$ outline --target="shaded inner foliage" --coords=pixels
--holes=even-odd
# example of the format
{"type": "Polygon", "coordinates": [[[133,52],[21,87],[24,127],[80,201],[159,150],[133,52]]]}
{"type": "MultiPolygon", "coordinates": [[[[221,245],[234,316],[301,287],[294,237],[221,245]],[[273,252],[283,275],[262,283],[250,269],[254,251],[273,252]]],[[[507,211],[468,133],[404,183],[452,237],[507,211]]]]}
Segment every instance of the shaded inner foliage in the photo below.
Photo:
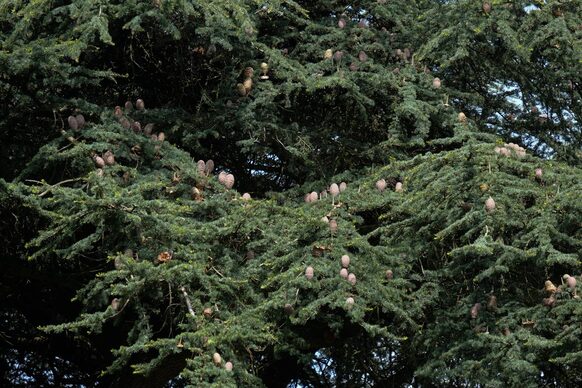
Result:
{"type": "Polygon", "coordinates": [[[74,0],[45,2],[6,1],[0,5],[0,125],[2,140],[0,174],[0,255],[6,262],[1,273],[0,383],[7,386],[313,386],[576,386],[582,383],[582,307],[579,296],[582,249],[582,159],[581,108],[582,6],[579,2],[371,1],[162,1],[133,2],[74,0]]]}

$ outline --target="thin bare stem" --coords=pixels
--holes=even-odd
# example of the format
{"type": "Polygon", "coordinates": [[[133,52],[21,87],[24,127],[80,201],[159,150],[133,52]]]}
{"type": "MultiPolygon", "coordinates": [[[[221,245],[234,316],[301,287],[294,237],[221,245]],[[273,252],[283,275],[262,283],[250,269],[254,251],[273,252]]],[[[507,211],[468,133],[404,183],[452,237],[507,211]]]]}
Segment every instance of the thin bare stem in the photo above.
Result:
{"type": "Polygon", "coordinates": [[[188,310],[191,316],[195,318],[196,316],[196,315],[192,307],[192,305],[189,297],[186,291],[185,287],[181,287],[180,289],[182,292],[187,305],[188,310]]]}

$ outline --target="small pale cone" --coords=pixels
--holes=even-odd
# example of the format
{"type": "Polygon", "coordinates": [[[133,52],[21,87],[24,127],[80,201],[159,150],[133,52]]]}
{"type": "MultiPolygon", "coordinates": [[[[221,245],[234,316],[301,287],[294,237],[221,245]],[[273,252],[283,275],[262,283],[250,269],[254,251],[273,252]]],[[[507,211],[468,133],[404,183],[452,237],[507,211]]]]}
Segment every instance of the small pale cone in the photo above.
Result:
{"type": "Polygon", "coordinates": [[[310,193],[310,202],[316,202],[318,199],[318,193],[314,191],[310,193]]]}
{"type": "Polygon", "coordinates": [[[78,124],[79,129],[83,128],[85,126],[86,122],[84,116],[81,114],[77,114],[75,117],[76,120],[78,124]]]}
{"type": "Polygon", "coordinates": [[[345,18],[344,20],[343,18],[338,21],[338,27],[342,29],[345,28],[346,24],[345,18]]]}
{"type": "Polygon", "coordinates": [[[462,123],[466,123],[467,119],[466,115],[462,112],[461,111],[458,115],[458,121],[462,123]]]}
{"type": "Polygon", "coordinates": [[[204,173],[208,176],[213,172],[215,165],[214,167],[214,162],[212,159],[208,159],[205,164],[205,168],[204,173]]]}
{"type": "Polygon", "coordinates": [[[344,255],[341,257],[341,261],[342,267],[347,268],[349,267],[350,261],[350,257],[348,255],[344,255]]]}
{"type": "Polygon", "coordinates": [[[228,175],[225,171],[221,171],[218,176],[218,180],[221,184],[225,185],[226,180],[226,176],[228,175]]]}
{"type": "Polygon", "coordinates": [[[321,219],[321,221],[325,223],[329,223],[329,220],[327,216],[323,216],[321,219]]]}
{"type": "Polygon", "coordinates": [[[120,117],[123,116],[123,112],[121,107],[120,106],[116,106],[114,109],[114,114],[116,117],[120,117]]]}
{"type": "Polygon", "coordinates": [[[164,132],[160,132],[158,135],[158,141],[160,142],[164,142],[165,140],[165,134],[164,132]]]}
{"type": "Polygon", "coordinates": [[[324,59],[331,59],[333,56],[333,51],[331,49],[327,49],[324,53],[324,59]]]}
{"type": "Polygon", "coordinates": [[[358,60],[359,58],[360,62],[366,62],[368,58],[367,54],[363,51],[360,51],[358,55],[358,60]]]}
{"type": "Polygon", "coordinates": [[[268,72],[269,68],[269,66],[266,62],[262,62],[260,65],[261,71],[264,73],[268,72]]]}
{"type": "Polygon", "coordinates": [[[492,212],[495,210],[496,206],[496,204],[494,200],[490,195],[489,197],[485,202],[485,207],[487,211],[488,212],[492,212]]]}
{"type": "Polygon", "coordinates": [[[253,85],[253,82],[251,78],[247,78],[243,83],[243,85],[245,89],[247,94],[250,93],[251,90],[253,85]]]}
{"type": "Polygon", "coordinates": [[[358,70],[358,65],[354,62],[352,62],[349,66],[350,71],[354,72],[358,70]]]}
{"type": "Polygon", "coordinates": [[[110,166],[115,164],[115,160],[114,155],[111,151],[107,151],[107,152],[103,154],[103,159],[105,163],[105,164],[110,166]]]}
{"type": "Polygon", "coordinates": [[[145,109],[145,105],[143,100],[142,99],[138,99],[136,102],[136,109],[139,110],[143,110],[145,109]]]}
{"type": "Polygon", "coordinates": [[[246,201],[250,200],[251,199],[251,195],[249,193],[245,193],[242,195],[242,199],[246,201]]]}
{"type": "Polygon", "coordinates": [[[132,105],[131,101],[126,101],[125,105],[125,109],[129,111],[132,110],[133,110],[133,103],[132,105]]]}
{"type": "Polygon", "coordinates": [[[377,181],[375,185],[377,189],[381,192],[383,192],[387,186],[385,179],[381,179],[377,181]]]}
{"type": "Polygon", "coordinates": [[[306,194],[305,194],[304,198],[304,202],[307,203],[311,203],[312,201],[311,195],[312,194],[308,193],[306,194]]]}
{"type": "Polygon", "coordinates": [[[569,276],[566,280],[567,284],[570,289],[575,290],[577,282],[575,277],[573,276],[569,276]]]}
{"type": "Polygon", "coordinates": [[[475,303],[472,307],[470,311],[471,317],[472,319],[476,319],[477,318],[482,306],[481,303],[475,303]]]}
{"type": "Polygon", "coordinates": [[[483,12],[487,14],[490,13],[491,9],[491,3],[488,1],[484,1],[482,5],[483,12]]]}
{"type": "Polygon", "coordinates": [[[227,362],[226,362],[224,367],[226,371],[232,371],[233,367],[233,363],[229,361],[227,362]]]}
{"type": "Polygon", "coordinates": [[[206,318],[210,318],[212,316],[213,310],[211,307],[208,307],[203,310],[203,314],[206,318]]]}
{"type": "Polygon", "coordinates": [[[357,284],[356,283],[356,275],[352,273],[351,272],[348,276],[348,281],[353,285],[357,284]]]}
{"type": "Polygon", "coordinates": [[[434,78],[432,84],[433,88],[438,89],[441,87],[441,80],[437,77],[438,78],[434,78]]]}
{"type": "Polygon", "coordinates": [[[548,280],[544,282],[544,290],[549,294],[553,294],[557,291],[557,287],[554,285],[552,281],[548,280]]]}
{"type": "Polygon", "coordinates": [[[340,193],[345,191],[347,188],[347,184],[345,182],[341,182],[339,186],[339,189],[340,193]]]}
{"type": "Polygon", "coordinates": [[[216,365],[220,365],[222,361],[222,359],[219,353],[215,352],[213,355],[213,361],[216,365]]]}
{"type": "Polygon", "coordinates": [[[346,299],[346,305],[349,307],[353,306],[355,302],[353,297],[349,297],[347,298],[346,299]]]}
{"type": "Polygon", "coordinates": [[[99,168],[96,171],[97,176],[102,177],[103,177],[104,173],[103,169],[99,168]]]}
{"type": "Polygon", "coordinates": [[[535,170],[535,174],[536,178],[542,178],[543,172],[544,171],[540,168],[536,168],[535,170]]]}
{"type": "Polygon", "coordinates": [[[330,194],[334,197],[336,197],[340,192],[338,185],[335,183],[333,183],[330,187],[330,194]]]}
{"type": "Polygon", "coordinates": [[[123,117],[120,119],[120,123],[121,125],[124,129],[128,129],[131,128],[131,124],[127,118],[123,117]]]}
{"type": "Polygon", "coordinates": [[[340,271],[340,276],[345,279],[349,278],[348,277],[348,270],[346,268],[342,268],[340,271]]]}
{"type": "Polygon", "coordinates": [[[95,157],[94,155],[94,159],[95,165],[99,168],[103,168],[105,166],[105,162],[103,158],[97,155],[95,157]]]}
{"type": "Polygon", "coordinates": [[[386,278],[389,280],[393,279],[393,271],[391,270],[387,270],[386,273],[386,278]]]}
{"type": "Polygon", "coordinates": [[[238,83],[236,87],[238,92],[241,97],[243,97],[247,95],[247,91],[245,87],[242,83],[238,83]]]}
{"type": "Polygon", "coordinates": [[[225,187],[228,189],[230,189],[234,186],[235,180],[234,176],[232,174],[228,174],[225,178],[225,187]]]}
{"type": "Polygon", "coordinates": [[[134,133],[140,133],[142,130],[140,122],[136,122],[138,121],[131,123],[131,127],[134,133]]]}
{"type": "Polygon", "coordinates": [[[313,279],[314,275],[314,271],[313,267],[309,266],[308,266],[305,271],[305,277],[309,280],[313,279]]]}
{"type": "Polygon", "coordinates": [[[401,182],[397,182],[395,186],[395,191],[398,192],[402,192],[403,190],[403,186],[401,182]]]}
{"type": "Polygon", "coordinates": [[[199,174],[201,175],[205,175],[206,164],[205,163],[203,160],[199,160],[197,163],[197,169],[199,174]]]}
{"type": "Polygon", "coordinates": [[[330,230],[332,234],[336,234],[338,229],[338,226],[337,221],[332,219],[329,223],[330,230]]]}
{"type": "Polygon", "coordinates": [[[114,311],[118,311],[120,306],[120,299],[116,298],[113,298],[111,302],[111,306],[114,311]]]}

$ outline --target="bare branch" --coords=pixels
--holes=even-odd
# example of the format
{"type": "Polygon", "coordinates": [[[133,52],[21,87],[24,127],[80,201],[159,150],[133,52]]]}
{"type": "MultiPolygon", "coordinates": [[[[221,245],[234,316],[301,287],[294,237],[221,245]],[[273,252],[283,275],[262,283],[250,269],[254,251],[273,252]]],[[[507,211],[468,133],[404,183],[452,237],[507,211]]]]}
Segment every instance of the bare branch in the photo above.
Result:
{"type": "Polygon", "coordinates": [[[191,316],[195,318],[196,316],[196,315],[192,307],[192,305],[189,297],[186,291],[185,287],[182,286],[180,289],[182,291],[185,301],[187,305],[188,310],[191,316]]]}

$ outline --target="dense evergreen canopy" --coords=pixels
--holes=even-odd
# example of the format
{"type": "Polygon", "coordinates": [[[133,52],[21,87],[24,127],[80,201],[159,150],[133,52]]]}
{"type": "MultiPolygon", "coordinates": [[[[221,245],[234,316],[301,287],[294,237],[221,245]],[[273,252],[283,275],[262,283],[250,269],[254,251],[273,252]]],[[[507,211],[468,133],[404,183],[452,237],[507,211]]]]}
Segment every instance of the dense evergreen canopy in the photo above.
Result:
{"type": "Polygon", "coordinates": [[[0,360],[2,386],[265,386],[269,387],[466,386],[576,386],[582,384],[582,302],[579,298],[582,266],[582,1],[451,1],[417,0],[338,1],[166,0],[142,1],[80,0],[32,1],[9,0],[0,3],[0,178],[1,293],[0,360]]]}

